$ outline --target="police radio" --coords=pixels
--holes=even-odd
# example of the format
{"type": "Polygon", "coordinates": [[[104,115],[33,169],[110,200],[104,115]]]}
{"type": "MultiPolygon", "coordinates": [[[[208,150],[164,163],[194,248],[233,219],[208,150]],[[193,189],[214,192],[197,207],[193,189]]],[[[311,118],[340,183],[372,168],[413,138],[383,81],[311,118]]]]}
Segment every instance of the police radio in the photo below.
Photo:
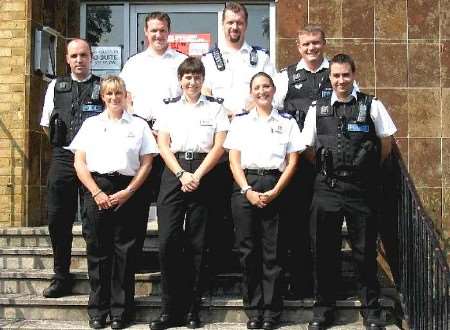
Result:
{"type": "Polygon", "coordinates": [[[257,50],[254,48],[253,47],[250,53],[249,58],[250,63],[252,66],[256,66],[258,62],[258,59],[257,50]]]}
{"type": "Polygon", "coordinates": [[[220,71],[224,71],[225,69],[225,64],[221,53],[219,49],[220,48],[215,47],[211,52],[212,55],[217,68],[220,71]]]}

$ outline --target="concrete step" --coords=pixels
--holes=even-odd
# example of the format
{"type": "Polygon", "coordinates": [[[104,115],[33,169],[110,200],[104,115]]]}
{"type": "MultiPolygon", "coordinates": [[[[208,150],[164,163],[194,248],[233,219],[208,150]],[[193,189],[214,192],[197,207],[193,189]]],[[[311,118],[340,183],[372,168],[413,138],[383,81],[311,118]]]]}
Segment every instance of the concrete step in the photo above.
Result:
{"type": "MultiPolygon", "coordinates": [[[[31,247],[21,247],[19,248],[0,248],[0,269],[53,269],[53,252],[51,248],[31,247]]],[[[158,270],[159,266],[158,255],[158,249],[155,247],[143,248],[143,255],[140,261],[140,269],[145,270],[158,270]]],[[[84,248],[72,248],[71,271],[87,269],[86,252],[84,248]]]]}
{"type": "MultiPolygon", "coordinates": [[[[51,242],[47,225],[42,227],[32,227],[10,228],[0,228],[0,248],[38,247],[41,248],[51,248],[51,242]]],[[[144,247],[151,248],[158,247],[159,245],[156,220],[149,220],[146,238],[144,243],[144,247]]],[[[86,246],[85,241],[82,235],[82,226],[78,223],[73,226],[73,237],[72,248],[85,248],[86,246]]]]}
{"type": "MultiPolygon", "coordinates": [[[[38,330],[58,330],[62,329],[73,330],[85,330],[90,329],[87,321],[59,321],[37,320],[23,320],[19,321],[13,320],[0,320],[0,329],[7,329],[38,330]]],[[[209,330],[247,330],[245,323],[229,323],[222,322],[218,323],[208,323],[203,325],[202,329],[209,330]]],[[[356,322],[341,325],[337,325],[327,328],[331,330],[363,330],[364,328],[361,320],[356,322]]],[[[276,329],[285,330],[308,330],[307,323],[295,322],[297,323],[283,323],[276,329]]],[[[130,325],[127,329],[136,330],[148,330],[147,322],[130,325]]],[[[385,330],[395,330],[399,329],[396,325],[389,325],[385,330]]],[[[187,330],[187,327],[176,327],[170,329],[177,330],[187,330]]]]}
{"type": "MultiPolygon", "coordinates": [[[[5,294],[0,297],[0,314],[4,319],[17,320],[42,320],[65,321],[88,321],[87,309],[88,295],[77,295],[60,298],[45,298],[36,295],[14,294],[5,294]]],[[[247,319],[243,310],[241,297],[213,297],[203,298],[201,316],[203,323],[245,323],[247,319]]],[[[282,316],[282,322],[299,323],[307,323],[312,317],[312,308],[314,301],[309,299],[292,302],[286,301],[282,316]]],[[[159,315],[161,302],[159,296],[136,296],[136,322],[148,322],[159,315]]],[[[359,300],[352,298],[337,301],[336,324],[347,324],[361,321],[361,317],[359,312],[360,304],[359,300]]],[[[391,311],[394,307],[394,299],[385,297],[379,301],[391,319],[391,311]]]]}
{"type": "MultiPolygon", "coordinates": [[[[26,270],[20,269],[16,270],[12,269],[7,269],[0,272],[0,294],[32,294],[41,295],[43,290],[50,285],[52,279],[53,271],[46,269],[32,269],[26,270]]],[[[225,273],[211,276],[205,292],[214,296],[232,296],[241,295],[241,285],[242,277],[241,273],[225,273]]],[[[160,284],[160,272],[146,272],[135,274],[135,286],[136,294],[141,295],[159,295],[161,291],[160,284]]],[[[88,275],[86,270],[77,270],[72,273],[74,281],[74,285],[72,291],[75,294],[88,294],[90,290],[88,279],[88,275]]],[[[343,297],[356,294],[357,290],[355,277],[350,273],[343,277],[339,286],[340,295],[343,297]]]]}

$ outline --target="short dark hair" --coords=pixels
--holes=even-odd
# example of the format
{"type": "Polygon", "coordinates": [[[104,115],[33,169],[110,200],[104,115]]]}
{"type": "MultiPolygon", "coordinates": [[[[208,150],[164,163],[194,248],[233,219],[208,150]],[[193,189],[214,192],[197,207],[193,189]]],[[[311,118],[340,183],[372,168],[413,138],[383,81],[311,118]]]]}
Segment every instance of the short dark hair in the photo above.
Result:
{"type": "Polygon", "coordinates": [[[262,71],[257,73],[251,78],[249,86],[250,86],[250,90],[251,90],[253,83],[254,79],[256,79],[258,77],[264,77],[268,79],[269,80],[272,87],[276,87],[275,86],[274,82],[271,76],[265,72],[262,71]]]}
{"type": "Polygon", "coordinates": [[[186,74],[201,74],[203,78],[204,76],[205,78],[205,68],[201,60],[197,57],[188,57],[180,64],[177,70],[177,74],[179,81],[186,74]]]}
{"type": "Polygon", "coordinates": [[[308,24],[298,31],[297,35],[299,37],[304,34],[319,33],[320,33],[322,39],[325,43],[325,34],[323,30],[320,25],[312,24],[308,24]]]}
{"type": "Polygon", "coordinates": [[[346,63],[350,65],[353,73],[356,71],[356,66],[354,61],[352,57],[351,56],[346,54],[341,53],[336,55],[331,59],[330,64],[330,69],[332,65],[336,63],[342,64],[346,63]]]}
{"type": "Polygon", "coordinates": [[[227,10],[236,13],[243,11],[245,16],[245,21],[247,24],[248,20],[248,12],[245,6],[244,5],[237,2],[229,1],[231,2],[226,2],[225,5],[224,9],[222,13],[222,23],[225,19],[225,14],[227,10]]]}
{"type": "Polygon", "coordinates": [[[164,21],[167,23],[168,31],[170,31],[171,25],[171,20],[168,14],[164,12],[156,11],[148,14],[145,19],[145,30],[147,30],[147,24],[149,20],[155,19],[159,20],[164,21]]]}
{"type": "Polygon", "coordinates": [[[89,51],[92,57],[92,48],[90,42],[85,39],[81,38],[72,38],[74,39],[70,39],[66,44],[66,48],[65,50],[67,55],[68,51],[68,46],[73,42],[77,41],[81,41],[87,44],[89,51]]]}

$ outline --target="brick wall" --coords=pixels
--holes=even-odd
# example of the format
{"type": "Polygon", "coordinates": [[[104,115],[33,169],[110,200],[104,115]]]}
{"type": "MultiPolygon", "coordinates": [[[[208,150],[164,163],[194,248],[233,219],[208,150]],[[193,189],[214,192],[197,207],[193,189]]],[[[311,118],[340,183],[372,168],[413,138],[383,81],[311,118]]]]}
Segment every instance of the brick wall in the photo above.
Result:
{"type": "Polygon", "coordinates": [[[1,0],[0,5],[0,226],[22,226],[25,213],[24,200],[24,189],[25,175],[24,166],[27,162],[26,151],[26,129],[25,125],[26,111],[25,101],[26,97],[25,87],[27,28],[26,14],[27,10],[26,0],[1,0]]]}

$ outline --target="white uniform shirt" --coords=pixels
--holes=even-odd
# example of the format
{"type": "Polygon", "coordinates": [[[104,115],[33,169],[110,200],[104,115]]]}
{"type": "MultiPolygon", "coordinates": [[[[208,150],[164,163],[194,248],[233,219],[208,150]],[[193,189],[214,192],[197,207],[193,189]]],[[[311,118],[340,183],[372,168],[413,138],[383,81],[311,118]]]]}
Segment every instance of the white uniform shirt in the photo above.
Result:
{"type": "Polygon", "coordinates": [[[230,150],[239,150],[241,153],[241,168],[246,169],[278,169],[282,172],[286,166],[285,158],[287,154],[301,150],[303,144],[301,141],[300,131],[296,122],[292,117],[290,119],[280,115],[277,110],[273,110],[268,118],[260,118],[255,108],[247,114],[243,114],[235,117],[232,122],[223,147],[230,150]]]}
{"type": "Polygon", "coordinates": [[[213,146],[214,138],[215,133],[227,131],[230,125],[229,120],[222,105],[214,101],[210,101],[202,94],[196,104],[189,104],[183,95],[177,102],[169,103],[157,123],[155,129],[156,131],[169,133],[171,142],[170,148],[173,153],[191,151],[195,152],[208,153],[213,146]]]}
{"type": "MultiPolygon", "coordinates": [[[[396,127],[383,104],[378,99],[372,99],[370,114],[375,127],[376,135],[380,138],[391,136],[397,131],[396,127]]],[[[314,146],[317,140],[316,111],[316,106],[314,105],[309,108],[305,121],[305,124],[302,133],[302,138],[305,144],[304,149],[308,146],[314,146]]],[[[333,92],[331,98],[331,105],[338,101],[335,92],[333,92]]],[[[357,99],[356,89],[354,88],[350,96],[357,99]]]]}
{"type": "Polygon", "coordinates": [[[96,116],[88,118],[84,123],[68,148],[74,152],[78,150],[86,152],[86,161],[87,167],[90,172],[97,172],[103,174],[117,171],[121,174],[129,176],[135,176],[140,166],[140,162],[139,157],[142,155],[159,153],[155,140],[146,122],[140,118],[134,117],[125,111],[120,120],[113,120],[109,119],[106,111],[96,116]]]}
{"type": "MultiPolygon", "coordinates": [[[[274,96],[274,101],[273,103],[278,110],[283,108],[285,98],[287,94],[289,85],[289,81],[287,69],[285,69],[275,75],[274,80],[276,87],[276,92],[274,96]]],[[[302,59],[297,63],[296,68],[296,72],[303,69],[313,73],[319,72],[320,70],[329,68],[329,61],[324,58],[321,64],[317,70],[313,71],[308,68],[304,60],[302,59]]]]}
{"type": "Polygon", "coordinates": [[[219,97],[224,99],[224,107],[233,113],[241,113],[247,103],[250,99],[250,80],[255,74],[262,71],[272,76],[276,73],[275,67],[270,61],[269,56],[263,51],[257,50],[258,61],[254,66],[250,64],[250,54],[252,47],[245,42],[239,51],[225,47],[220,49],[225,66],[225,70],[219,71],[216,66],[214,59],[211,53],[207,53],[202,57],[202,61],[205,67],[205,79],[204,86],[211,89],[213,97],[219,97]]]}
{"type": "Polygon", "coordinates": [[[164,54],[160,56],[153,53],[149,47],[146,50],[129,58],[122,69],[120,76],[125,82],[127,90],[132,94],[133,102],[133,112],[146,120],[157,119],[160,111],[164,106],[163,99],[177,97],[182,93],[177,76],[177,69],[187,56],[172,49],[168,48],[164,54]]]}
{"type": "MultiPolygon", "coordinates": [[[[44,104],[41,118],[40,125],[43,127],[49,127],[50,119],[52,112],[54,108],[54,92],[56,81],[56,79],[53,79],[49,84],[45,95],[44,104]]],[[[83,82],[88,80],[92,77],[90,73],[87,78],[83,80],[79,80],[72,74],[71,73],[71,77],[73,81],[83,82]]]]}

